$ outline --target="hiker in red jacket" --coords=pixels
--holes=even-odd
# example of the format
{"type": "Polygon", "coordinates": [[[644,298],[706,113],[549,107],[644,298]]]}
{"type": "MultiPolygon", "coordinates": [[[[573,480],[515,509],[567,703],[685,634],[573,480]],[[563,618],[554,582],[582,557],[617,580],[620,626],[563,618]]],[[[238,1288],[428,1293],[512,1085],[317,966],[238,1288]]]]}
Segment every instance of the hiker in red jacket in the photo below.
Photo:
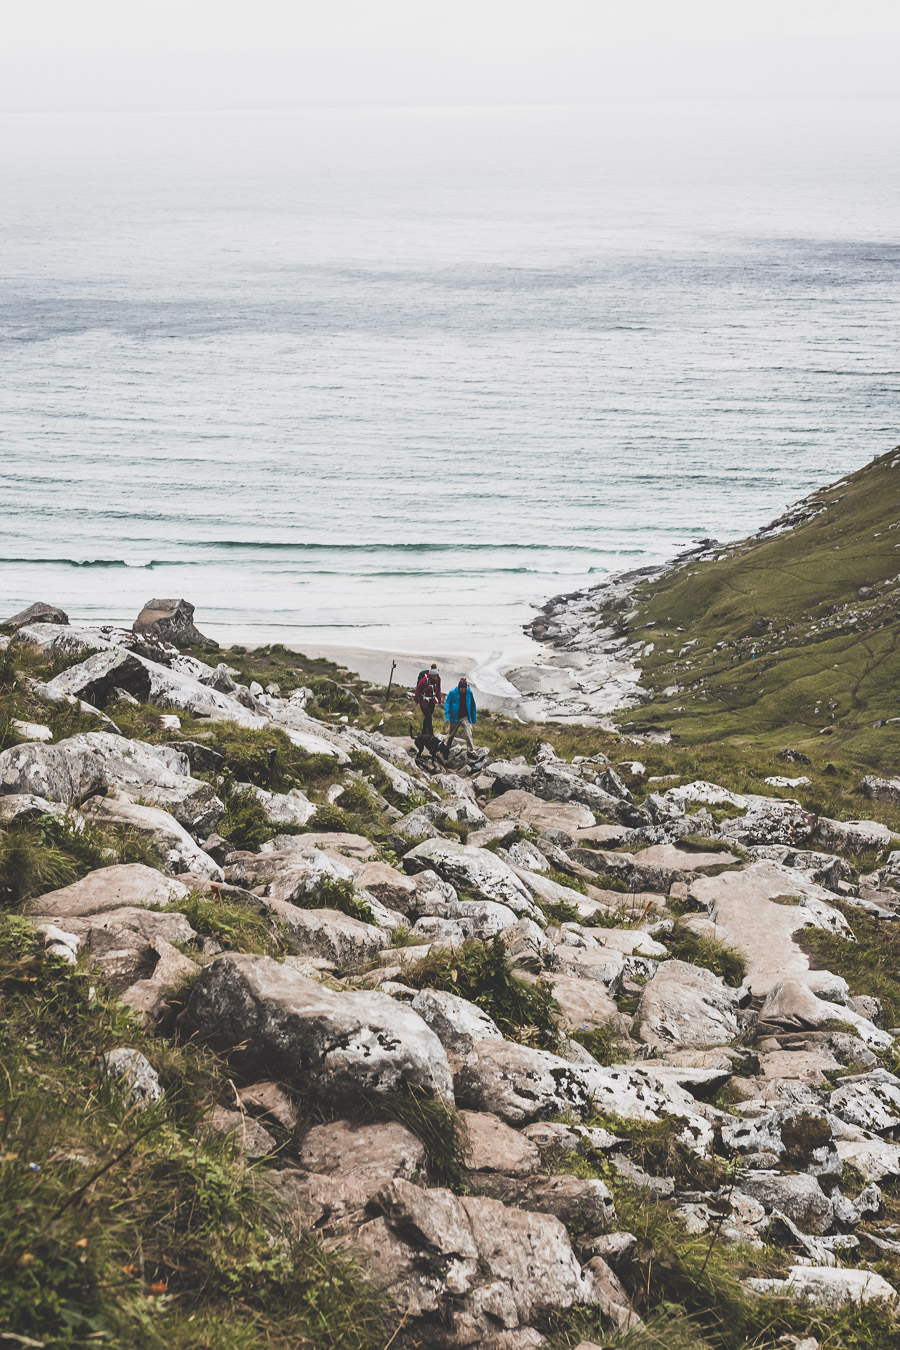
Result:
{"type": "Polygon", "coordinates": [[[419,735],[414,738],[417,749],[417,763],[427,749],[434,760],[441,743],[434,733],[433,724],[433,717],[436,706],[443,705],[440,675],[435,663],[430,668],[420,672],[415,693],[415,701],[422,713],[422,726],[419,735]]]}

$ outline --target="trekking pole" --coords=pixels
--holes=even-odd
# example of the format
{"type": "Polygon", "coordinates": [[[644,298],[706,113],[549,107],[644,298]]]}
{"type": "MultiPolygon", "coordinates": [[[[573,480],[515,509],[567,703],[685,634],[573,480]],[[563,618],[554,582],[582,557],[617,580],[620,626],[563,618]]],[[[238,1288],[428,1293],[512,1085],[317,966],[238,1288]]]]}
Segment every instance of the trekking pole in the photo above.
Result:
{"type": "Polygon", "coordinates": [[[389,682],[387,688],[385,702],[385,708],[387,708],[390,696],[394,670],[396,669],[396,661],[392,660],[391,673],[390,671],[389,682]]]}

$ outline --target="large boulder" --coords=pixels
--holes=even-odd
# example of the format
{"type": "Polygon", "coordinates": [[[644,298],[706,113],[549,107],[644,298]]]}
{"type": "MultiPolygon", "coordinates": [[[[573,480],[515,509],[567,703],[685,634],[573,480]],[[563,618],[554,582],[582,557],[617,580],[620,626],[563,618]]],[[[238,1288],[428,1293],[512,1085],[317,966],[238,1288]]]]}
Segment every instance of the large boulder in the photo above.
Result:
{"type": "Polygon", "coordinates": [[[602,1302],[593,1277],[581,1269],[563,1224],[554,1217],[506,1206],[500,1201],[474,1196],[458,1197],[446,1190],[426,1190],[399,1179],[384,1189],[373,1202],[381,1213],[359,1229],[356,1241],[366,1255],[366,1270],[405,1312],[411,1330],[436,1350],[456,1350],[477,1345],[538,1346],[538,1339],[515,1339],[515,1335],[570,1308],[602,1302]],[[497,1341],[505,1333],[512,1339],[497,1341]]]}
{"type": "Polygon", "coordinates": [[[93,653],[82,662],[65,670],[48,682],[46,686],[47,693],[52,696],[77,697],[101,709],[117,699],[119,690],[123,690],[142,702],[148,702],[151,692],[150,663],[126,649],[114,647],[93,653]]]}
{"type": "Polygon", "coordinates": [[[866,775],[861,782],[861,789],[864,795],[873,800],[884,801],[894,804],[900,804],[900,778],[886,778],[875,775],[866,775]]]}
{"type": "Polygon", "coordinates": [[[854,854],[863,853],[871,849],[882,849],[890,847],[896,838],[896,833],[878,821],[865,820],[838,821],[823,817],[819,819],[816,834],[817,841],[828,851],[854,854]]]}
{"type": "Polygon", "coordinates": [[[266,957],[244,954],[222,955],[204,969],[194,986],[181,1020],[183,1030],[223,1052],[238,1053],[245,1064],[313,1089],[333,1101],[358,1101],[360,1093],[393,1094],[407,1086],[420,1088],[453,1102],[452,1080],[445,1052],[437,1036],[415,1012],[386,995],[372,992],[336,993],[266,957]]]}
{"type": "Polygon", "coordinates": [[[93,915],[125,907],[142,908],[161,908],[188,895],[188,888],[180,882],[142,864],[120,864],[96,870],[81,880],[68,886],[32,899],[26,908],[29,914],[63,918],[93,915]]]}
{"type": "Polygon", "coordinates": [[[118,827],[146,836],[154,847],[166,872],[172,875],[188,873],[214,881],[223,881],[223,870],[197,843],[169,812],[160,809],[110,797],[94,797],[81,808],[85,818],[104,827],[118,827]]]}
{"type": "Polygon", "coordinates": [[[4,622],[4,627],[18,629],[36,623],[47,623],[59,625],[69,625],[68,615],[61,608],[42,602],[35,602],[23,610],[4,622]]]}
{"type": "MultiPolygon", "coordinates": [[[[52,702],[88,697],[87,690],[105,703],[121,688],[143,701],[148,700],[158,706],[220,721],[229,721],[253,729],[263,729],[269,722],[261,711],[246,706],[236,697],[201,678],[204,669],[210,670],[191,658],[175,656],[167,665],[119,645],[104,642],[100,651],[92,652],[80,664],[70,667],[41,688],[41,697],[52,702]]],[[[336,753],[330,746],[327,753],[336,753]]]]}
{"type": "Polygon", "coordinates": [[[744,799],[747,808],[742,816],[723,822],[720,833],[744,845],[797,845],[809,839],[817,826],[817,817],[793,800],[750,795],[744,799]]]}
{"type": "MultiPolygon", "coordinates": [[[[288,852],[234,853],[226,856],[225,877],[228,882],[250,889],[272,901],[294,903],[299,900],[327,896],[328,887],[336,882],[353,885],[353,870],[339,858],[329,856],[312,846],[304,846],[302,850],[288,852]]],[[[306,836],[298,836],[298,843],[306,836]]]]}
{"type": "Polygon", "coordinates": [[[168,747],[156,747],[99,731],[82,733],[51,745],[32,743],[13,747],[0,754],[0,793],[31,793],[65,804],[77,803],[113,787],[146,804],[163,808],[191,833],[205,836],[213,830],[224,814],[224,807],[210,785],[188,775],[186,760],[168,747]]]}
{"type": "Polygon", "coordinates": [[[508,865],[487,849],[468,847],[454,840],[436,838],[427,839],[410,850],[403,856],[403,867],[409,874],[429,869],[456,888],[483,900],[492,901],[505,905],[519,915],[525,914],[533,918],[540,917],[528,889],[508,865]]]}
{"type": "Polygon", "coordinates": [[[133,624],[133,632],[141,634],[146,634],[177,646],[207,645],[209,641],[193,624],[194,606],[184,599],[152,599],[146,603],[133,624]]]}
{"type": "Polygon", "coordinates": [[[731,1042],[740,1031],[737,1014],[741,995],[707,969],[678,960],[670,960],[660,964],[642,991],[636,1014],[639,1040],[656,1047],[688,1046],[701,1047],[731,1042]]]}

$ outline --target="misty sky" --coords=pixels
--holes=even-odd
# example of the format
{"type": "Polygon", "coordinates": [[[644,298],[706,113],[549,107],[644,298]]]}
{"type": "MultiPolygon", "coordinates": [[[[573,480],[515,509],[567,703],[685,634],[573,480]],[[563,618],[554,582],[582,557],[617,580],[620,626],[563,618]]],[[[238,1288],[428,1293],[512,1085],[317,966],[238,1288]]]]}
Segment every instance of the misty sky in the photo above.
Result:
{"type": "Polygon", "coordinates": [[[582,102],[614,97],[894,97],[900,43],[900,7],[892,0],[756,0],[749,6],[714,0],[458,0],[442,5],[424,0],[127,0],[14,0],[5,7],[0,62],[0,106],[3,110],[245,108],[346,104],[582,102]]]}

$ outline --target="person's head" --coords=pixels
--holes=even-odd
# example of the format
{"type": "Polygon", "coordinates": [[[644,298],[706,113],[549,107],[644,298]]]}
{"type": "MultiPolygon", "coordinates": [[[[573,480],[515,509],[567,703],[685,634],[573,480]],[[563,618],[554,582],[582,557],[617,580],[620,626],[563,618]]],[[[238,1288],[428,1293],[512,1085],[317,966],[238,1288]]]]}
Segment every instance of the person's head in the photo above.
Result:
{"type": "Polygon", "coordinates": [[[466,677],[461,677],[458,683],[458,687],[461,691],[465,692],[468,687],[468,683],[466,677]]]}

